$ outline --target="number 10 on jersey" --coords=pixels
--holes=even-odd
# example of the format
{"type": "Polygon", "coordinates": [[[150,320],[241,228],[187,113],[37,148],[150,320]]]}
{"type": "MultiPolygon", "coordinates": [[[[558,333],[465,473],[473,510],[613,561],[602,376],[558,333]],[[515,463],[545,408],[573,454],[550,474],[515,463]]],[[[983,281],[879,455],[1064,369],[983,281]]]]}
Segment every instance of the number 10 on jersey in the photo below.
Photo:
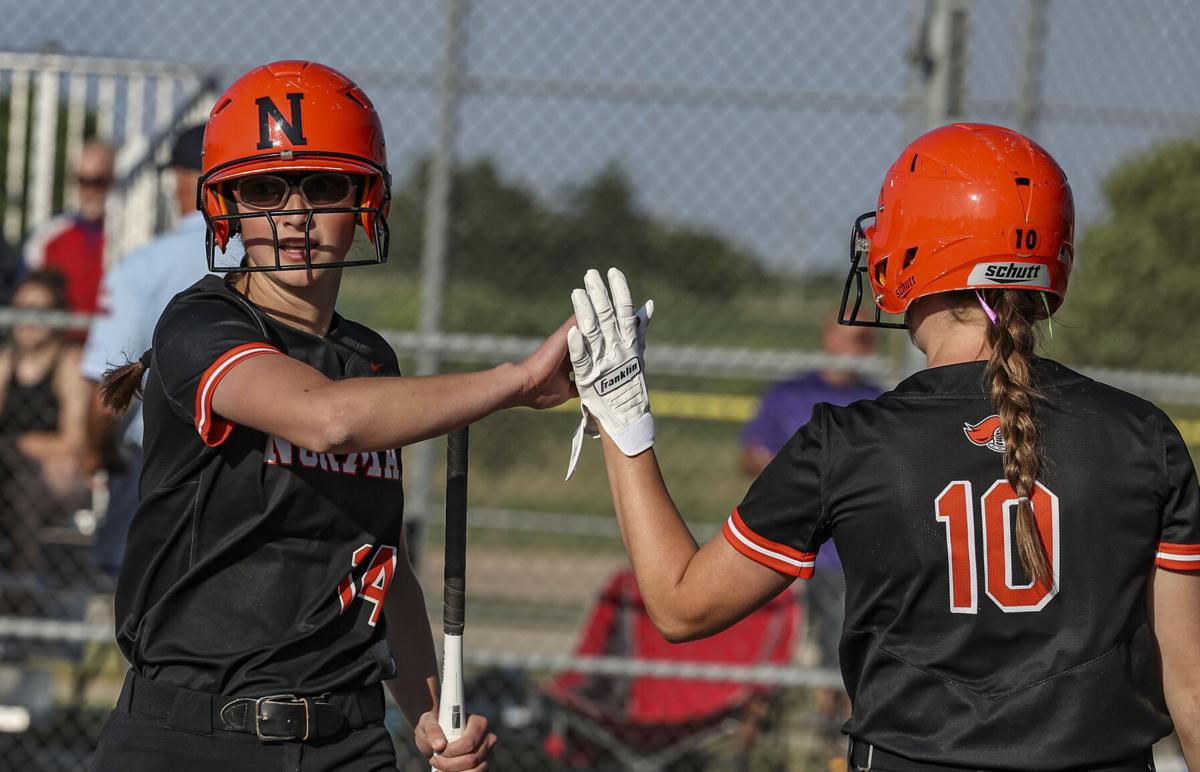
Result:
{"type": "MultiPolygon", "coordinates": [[[[1057,496],[1039,482],[1035,486],[1031,502],[1038,529],[1049,559],[1053,581],[1053,587],[1033,582],[1017,583],[1014,568],[1020,568],[1014,552],[1018,497],[1011,484],[1002,479],[997,481],[979,498],[983,539],[983,577],[985,593],[1004,613],[1038,612],[1057,594],[1059,582],[1059,502],[1057,496]]],[[[935,518],[945,525],[948,558],[950,609],[952,613],[978,614],[978,564],[976,554],[976,519],[972,486],[969,481],[953,481],[935,499],[935,518]]]]}

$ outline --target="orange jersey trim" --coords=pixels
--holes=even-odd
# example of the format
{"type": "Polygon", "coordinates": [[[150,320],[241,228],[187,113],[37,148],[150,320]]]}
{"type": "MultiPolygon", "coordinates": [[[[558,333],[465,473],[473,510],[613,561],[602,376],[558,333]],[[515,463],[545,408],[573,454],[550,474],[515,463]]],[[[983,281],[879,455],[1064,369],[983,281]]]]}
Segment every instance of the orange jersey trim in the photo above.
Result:
{"type": "Polygon", "coordinates": [[[1160,567],[1178,571],[1200,571],[1200,544],[1185,545],[1160,542],[1155,561],[1155,565],[1160,567]]]}
{"type": "Polygon", "coordinates": [[[722,533],[733,548],[745,556],[780,573],[804,579],[811,578],[814,572],[816,552],[807,553],[765,538],[752,531],[743,521],[736,507],[723,526],[722,533]]]}
{"type": "Polygon", "coordinates": [[[257,342],[239,345],[225,352],[204,371],[197,386],[195,408],[195,426],[203,442],[210,447],[217,447],[226,440],[234,427],[233,423],[214,414],[212,410],[212,396],[219,382],[238,364],[261,354],[283,354],[278,349],[266,343],[257,342]]]}

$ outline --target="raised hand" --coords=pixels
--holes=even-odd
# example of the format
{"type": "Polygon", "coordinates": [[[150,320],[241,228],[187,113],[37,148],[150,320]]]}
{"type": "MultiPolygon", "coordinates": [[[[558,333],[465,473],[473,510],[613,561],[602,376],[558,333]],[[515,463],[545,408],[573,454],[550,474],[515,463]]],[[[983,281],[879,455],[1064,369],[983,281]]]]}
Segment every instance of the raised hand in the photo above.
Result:
{"type": "Polygon", "coordinates": [[[555,407],[577,395],[570,379],[571,368],[567,358],[567,330],[573,323],[574,319],[568,319],[533,352],[518,364],[523,376],[524,386],[515,404],[540,409],[555,407]]]}
{"type": "Polygon", "coordinates": [[[608,289],[596,270],[589,270],[584,277],[585,288],[572,291],[576,323],[567,333],[567,345],[584,416],[574,437],[567,478],[571,477],[578,460],[584,432],[596,437],[596,421],[626,455],[633,456],[652,446],[655,436],[644,372],[645,333],[654,310],[653,301],[649,301],[636,314],[625,276],[616,267],[608,270],[608,289]]]}

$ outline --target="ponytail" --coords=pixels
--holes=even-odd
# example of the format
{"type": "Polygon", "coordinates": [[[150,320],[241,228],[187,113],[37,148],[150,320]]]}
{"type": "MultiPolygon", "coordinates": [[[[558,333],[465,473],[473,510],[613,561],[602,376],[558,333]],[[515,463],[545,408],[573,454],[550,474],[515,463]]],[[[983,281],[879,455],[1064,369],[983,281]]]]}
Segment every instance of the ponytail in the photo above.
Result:
{"type": "Polygon", "coordinates": [[[1030,290],[984,290],[984,298],[997,317],[988,327],[988,338],[992,351],[984,373],[990,384],[991,401],[1000,419],[1000,430],[1004,441],[1003,462],[1005,477],[1018,496],[1016,537],[1019,559],[1025,575],[1048,589],[1053,586],[1052,566],[1035,519],[1031,501],[1042,463],[1037,426],[1033,418],[1033,404],[1041,396],[1032,384],[1031,363],[1037,339],[1036,321],[1045,316],[1039,294],[1030,290]]]}
{"type": "Polygon", "coordinates": [[[138,360],[108,370],[103,374],[100,387],[100,395],[102,404],[118,415],[125,413],[134,397],[141,398],[143,377],[150,364],[152,349],[148,349],[138,360]]]}

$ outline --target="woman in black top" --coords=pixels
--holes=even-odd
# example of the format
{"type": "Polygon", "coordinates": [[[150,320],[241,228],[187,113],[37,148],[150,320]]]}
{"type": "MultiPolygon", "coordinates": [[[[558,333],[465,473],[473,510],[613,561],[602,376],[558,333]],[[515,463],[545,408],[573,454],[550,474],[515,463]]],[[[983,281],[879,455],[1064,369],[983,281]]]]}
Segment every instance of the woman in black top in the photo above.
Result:
{"type": "MultiPolygon", "coordinates": [[[[730,625],[815,569],[817,552],[832,538],[848,584],[839,663],[854,710],[843,730],[850,735],[849,768],[894,772],[1136,772],[1152,768],[1151,746],[1175,727],[1192,768],[1200,764],[1200,495],[1189,450],[1168,416],[1155,406],[1034,354],[1038,327],[1063,301],[1073,260],[1073,205],[1067,178],[1048,153],[1021,134],[995,125],[955,124],[927,133],[905,149],[885,176],[876,209],[855,221],[848,291],[865,273],[876,307],[902,318],[928,365],[879,398],[840,407],[821,405],[758,477],[717,536],[698,548],[674,507],[646,439],[654,438],[640,361],[642,333],[624,277],[611,271],[612,300],[597,273],[573,294],[579,324],[568,340],[582,402],[604,430],[604,452],[617,515],[648,611],[662,633],[672,641],[704,637],[730,625]]],[[[906,326],[869,313],[843,300],[843,323],[906,326]]]]}
{"type": "Polygon", "coordinates": [[[150,353],[109,380],[109,394],[120,403],[148,366],[144,408],[146,432],[140,506],[134,518],[116,595],[117,638],[133,669],[97,752],[96,769],[231,769],[392,770],[397,762],[383,719],[381,682],[385,682],[412,725],[419,749],[441,770],[485,770],[494,740],[481,716],[471,716],[463,737],[448,746],[437,724],[437,670],[423,596],[411,569],[402,536],[400,447],[447,432],[509,406],[552,407],[572,395],[565,362],[565,325],[523,362],[474,373],[401,379],[393,351],[378,334],[334,311],[343,267],[386,257],[388,181],[380,122],[367,96],[342,74],[316,63],[288,60],[259,67],[232,85],[215,105],[206,129],[199,203],[208,221],[210,258],[236,233],[245,245],[246,261],[223,279],[211,275],[176,297],[159,320],[150,353]],[[359,224],[374,244],[375,255],[359,261],[347,258],[359,224]]]}
{"type": "MultiPolygon", "coordinates": [[[[79,465],[83,441],[86,392],[79,373],[80,348],[60,332],[38,324],[22,324],[14,326],[11,345],[0,350],[0,525],[1,564],[8,571],[30,577],[44,570],[39,530],[87,503],[87,488],[79,465]]],[[[23,277],[13,297],[13,309],[31,311],[66,310],[65,281],[54,271],[37,271],[23,277]]],[[[37,600],[28,593],[6,594],[0,613],[31,613],[37,609],[37,600]]]]}

